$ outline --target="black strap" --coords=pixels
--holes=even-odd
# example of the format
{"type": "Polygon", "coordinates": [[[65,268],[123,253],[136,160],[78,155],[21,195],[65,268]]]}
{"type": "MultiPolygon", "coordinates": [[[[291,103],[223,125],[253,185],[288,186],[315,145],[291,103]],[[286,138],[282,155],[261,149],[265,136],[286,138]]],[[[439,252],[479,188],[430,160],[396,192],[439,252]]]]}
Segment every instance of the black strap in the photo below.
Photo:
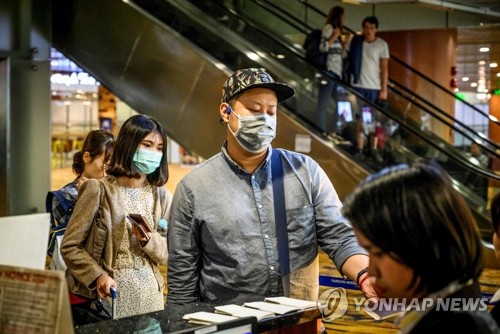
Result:
{"type": "Polygon", "coordinates": [[[277,239],[280,270],[282,275],[285,295],[289,295],[289,276],[290,271],[289,256],[289,249],[288,238],[287,223],[285,205],[283,173],[280,150],[272,149],[271,163],[273,186],[274,209],[275,215],[275,220],[277,239]]]}

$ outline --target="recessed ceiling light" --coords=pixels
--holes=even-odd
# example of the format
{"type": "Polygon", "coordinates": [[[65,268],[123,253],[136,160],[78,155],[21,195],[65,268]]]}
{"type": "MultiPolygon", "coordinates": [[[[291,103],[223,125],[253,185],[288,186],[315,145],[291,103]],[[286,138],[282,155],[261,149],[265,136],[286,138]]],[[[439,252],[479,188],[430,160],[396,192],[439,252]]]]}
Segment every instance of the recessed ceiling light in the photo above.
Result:
{"type": "Polygon", "coordinates": [[[492,68],[494,68],[498,67],[498,63],[494,62],[492,62],[492,64],[491,62],[489,66],[492,68]]]}
{"type": "Polygon", "coordinates": [[[252,60],[254,60],[254,61],[260,58],[256,53],[252,52],[247,52],[246,56],[252,60]]]}
{"type": "Polygon", "coordinates": [[[486,62],[483,60],[482,60],[478,62],[480,65],[484,65],[486,62]]]}
{"type": "Polygon", "coordinates": [[[464,77],[463,76],[462,81],[467,82],[465,81],[469,81],[469,77],[464,77]]]}
{"type": "Polygon", "coordinates": [[[500,77],[500,72],[495,75],[498,77],[500,77]]]}
{"type": "Polygon", "coordinates": [[[478,84],[474,82],[469,85],[472,87],[477,87],[478,85],[478,84]]]}
{"type": "Polygon", "coordinates": [[[491,50],[487,47],[482,47],[478,50],[481,52],[488,52],[491,50]]]}

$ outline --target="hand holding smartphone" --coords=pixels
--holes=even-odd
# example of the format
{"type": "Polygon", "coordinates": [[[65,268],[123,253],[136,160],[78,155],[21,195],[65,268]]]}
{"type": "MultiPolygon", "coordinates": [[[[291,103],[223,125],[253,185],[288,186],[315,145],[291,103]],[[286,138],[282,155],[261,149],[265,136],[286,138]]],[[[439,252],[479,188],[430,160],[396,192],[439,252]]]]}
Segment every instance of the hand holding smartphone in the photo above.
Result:
{"type": "Polygon", "coordinates": [[[142,243],[147,243],[150,239],[150,237],[148,233],[152,233],[152,231],[150,227],[144,219],[141,214],[130,214],[126,217],[131,220],[133,224],[139,232],[142,238],[138,238],[141,242],[142,243]]]}

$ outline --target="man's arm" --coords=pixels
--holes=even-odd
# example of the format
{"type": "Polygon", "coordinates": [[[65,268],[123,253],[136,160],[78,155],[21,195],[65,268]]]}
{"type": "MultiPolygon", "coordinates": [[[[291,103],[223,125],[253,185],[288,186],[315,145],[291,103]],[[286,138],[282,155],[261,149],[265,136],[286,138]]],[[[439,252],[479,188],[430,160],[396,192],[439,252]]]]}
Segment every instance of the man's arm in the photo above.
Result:
{"type": "Polygon", "coordinates": [[[381,58],[383,59],[380,59],[381,82],[381,88],[379,96],[380,101],[381,100],[387,100],[388,96],[388,92],[387,88],[388,84],[388,63],[389,59],[385,58],[381,58]]]}
{"type": "Polygon", "coordinates": [[[341,214],[341,210],[342,204],[333,186],[323,170],[317,165],[317,171],[313,176],[313,198],[315,206],[318,244],[329,256],[334,262],[339,271],[355,282],[362,283],[360,289],[368,298],[377,296],[370,279],[364,279],[368,272],[363,273],[359,278],[359,282],[357,282],[358,274],[363,270],[368,267],[369,262],[369,258],[366,252],[358,243],[351,226],[341,214]]]}
{"type": "Polygon", "coordinates": [[[167,302],[169,305],[174,304],[185,304],[195,302],[199,300],[199,277],[200,257],[201,251],[199,247],[199,232],[197,227],[194,223],[193,204],[189,197],[189,194],[182,180],[178,185],[173,198],[170,211],[168,231],[168,249],[169,253],[168,266],[168,291],[167,302]]]}

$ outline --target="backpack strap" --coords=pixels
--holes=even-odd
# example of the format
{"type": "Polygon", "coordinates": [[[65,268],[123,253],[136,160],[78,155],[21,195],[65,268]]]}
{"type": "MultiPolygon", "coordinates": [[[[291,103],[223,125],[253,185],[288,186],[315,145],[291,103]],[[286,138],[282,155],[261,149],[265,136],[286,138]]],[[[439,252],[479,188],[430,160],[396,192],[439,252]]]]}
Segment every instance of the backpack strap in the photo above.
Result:
{"type": "Polygon", "coordinates": [[[51,223],[50,228],[48,245],[47,250],[47,254],[52,257],[53,254],[56,237],[60,235],[63,235],[67,227],[67,225],[72,214],[75,203],[67,199],[64,194],[60,189],[55,191],[51,191],[47,193],[45,205],[46,207],[46,211],[50,213],[50,217],[51,223]],[[60,206],[65,213],[65,220],[61,222],[56,220],[54,216],[53,209],[53,202],[55,196],[60,206]]]}
{"type": "Polygon", "coordinates": [[[284,292],[285,296],[290,296],[290,277],[289,248],[285,199],[283,173],[281,158],[281,152],[276,149],[272,149],[271,162],[274,207],[278,252],[278,256],[284,292]]]}

